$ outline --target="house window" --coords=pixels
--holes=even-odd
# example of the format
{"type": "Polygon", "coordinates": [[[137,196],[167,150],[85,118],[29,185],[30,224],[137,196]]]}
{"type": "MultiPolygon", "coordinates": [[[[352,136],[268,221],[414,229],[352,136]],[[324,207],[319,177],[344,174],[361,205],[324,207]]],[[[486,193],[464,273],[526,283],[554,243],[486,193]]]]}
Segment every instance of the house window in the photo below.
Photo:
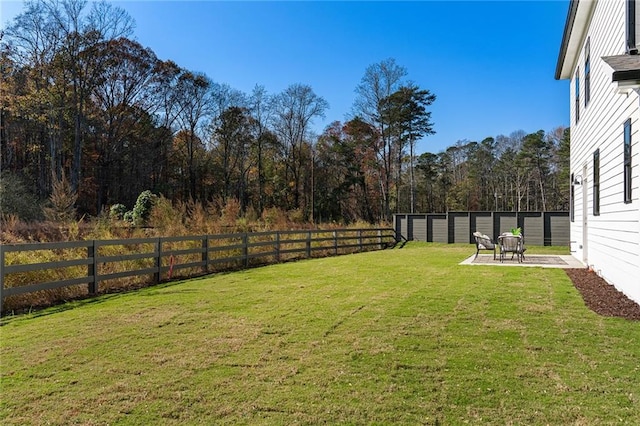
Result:
{"type": "Polygon", "coordinates": [[[585,75],[584,79],[585,91],[585,109],[590,101],[590,38],[587,38],[584,55],[585,55],[585,62],[584,69],[585,75]]]}
{"type": "Polygon", "coordinates": [[[593,215],[596,216],[600,215],[600,167],[599,148],[593,153],[593,215]]]}
{"type": "Polygon", "coordinates": [[[575,78],[575,120],[576,124],[579,120],[580,116],[580,88],[579,71],[579,67],[576,71],[575,78]]]}
{"type": "Polygon", "coordinates": [[[624,124],[624,145],[623,160],[624,192],[624,203],[632,203],[631,184],[632,177],[631,174],[632,170],[631,169],[631,121],[629,118],[624,124]]]}
{"type": "Polygon", "coordinates": [[[626,0],[626,53],[633,55],[638,54],[638,50],[636,46],[636,0],[626,0]]]}
{"type": "Polygon", "coordinates": [[[574,223],[575,217],[574,211],[575,209],[575,190],[574,179],[574,175],[572,172],[571,176],[570,191],[570,203],[569,207],[570,213],[570,221],[574,223]]]}

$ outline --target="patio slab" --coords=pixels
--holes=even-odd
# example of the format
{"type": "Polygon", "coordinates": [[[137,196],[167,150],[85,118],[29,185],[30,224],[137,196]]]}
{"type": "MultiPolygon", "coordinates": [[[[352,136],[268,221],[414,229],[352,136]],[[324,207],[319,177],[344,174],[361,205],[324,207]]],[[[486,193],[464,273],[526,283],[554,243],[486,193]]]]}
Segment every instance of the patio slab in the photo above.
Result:
{"type": "Polygon", "coordinates": [[[515,257],[511,260],[510,255],[501,263],[498,257],[495,261],[492,254],[479,254],[476,259],[475,254],[460,263],[462,265],[483,265],[506,266],[534,267],[553,268],[586,268],[583,264],[574,257],[570,255],[526,255],[523,262],[519,263],[515,257]]]}

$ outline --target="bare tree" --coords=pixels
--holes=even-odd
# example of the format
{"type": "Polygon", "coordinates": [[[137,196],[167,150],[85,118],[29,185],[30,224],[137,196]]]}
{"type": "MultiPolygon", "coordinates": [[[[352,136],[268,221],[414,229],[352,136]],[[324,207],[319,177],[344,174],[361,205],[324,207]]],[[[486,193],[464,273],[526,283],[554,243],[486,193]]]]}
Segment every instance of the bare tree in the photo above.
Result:
{"type": "Polygon", "coordinates": [[[157,58],[151,50],[144,48],[139,44],[124,37],[104,44],[104,54],[103,68],[93,93],[93,101],[96,105],[94,116],[98,118],[93,137],[98,175],[97,211],[101,211],[110,198],[108,193],[112,188],[112,174],[115,170],[114,164],[121,163],[125,153],[126,144],[132,139],[138,123],[146,118],[153,102],[155,102],[150,91],[155,74],[157,58]]]}
{"type": "Polygon", "coordinates": [[[293,84],[274,98],[274,114],[273,119],[275,132],[282,144],[287,165],[287,170],[293,183],[293,193],[292,208],[300,208],[301,177],[303,168],[303,147],[310,139],[311,125],[315,117],[323,117],[329,106],[326,100],[315,94],[310,86],[301,84],[293,84]]]}
{"type": "Polygon", "coordinates": [[[229,197],[234,197],[240,201],[242,209],[246,209],[248,202],[247,197],[247,189],[248,173],[253,164],[249,155],[249,150],[255,139],[255,127],[253,119],[245,108],[233,106],[222,113],[219,121],[219,125],[214,131],[213,137],[214,139],[213,154],[222,174],[222,198],[226,202],[229,197]]]}
{"type": "Polygon", "coordinates": [[[58,52],[58,64],[63,71],[64,83],[70,85],[70,97],[74,132],[71,174],[71,187],[77,192],[81,177],[83,138],[85,123],[85,108],[102,70],[103,61],[107,58],[101,54],[100,46],[103,42],[130,35],[134,25],[133,19],[122,9],[102,1],[93,3],[90,10],[86,12],[87,0],[41,0],[49,14],[52,24],[63,41],[58,52]]]}
{"type": "Polygon", "coordinates": [[[177,100],[179,111],[176,118],[176,122],[184,138],[184,145],[188,171],[189,195],[192,199],[197,199],[196,187],[197,181],[197,168],[196,162],[200,160],[195,155],[201,142],[208,139],[202,134],[211,127],[206,123],[212,112],[211,91],[212,81],[205,75],[184,71],[180,76],[176,89],[179,96],[177,100]]]}
{"type": "Polygon", "coordinates": [[[257,169],[257,181],[258,185],[257,192],[257,203],[258,211],[262,212],[264,205],[264,166],[263,157],[265,149],[265,144],[269,137],[270,133],[268,128],[268,124],[271,120],[273,111],[272,106],[273,100],[264,87],[256,84],[249,99],[249,111],[253,118],[253,122],[256,128],[256,138],[254,143],[257,169]]]}
{"type": "MultiPolygon", "coordinates": [[[[15,18],[0,38],[2,42],[3,65],[2,88],[3,92],[11,87],[2,101],[3,117],[7,113],[14,117],[27,117],[29,123],[23,123],[19,130],[22,134],[20,138],[24,144],[36,138],[39,146],[37,150],[42,155],[46,153],[49,159],[48,166],[40,159],[39,164],[40,172],[37,179],[38,192],[42,195],[48,191],[52,174],[58,178],[61,176],[62,160],[62,134],[59,122],[63,119],[65,107],[64,99],[59,95],[65,87],[50,85],[55,75],[52,64],[62,42],[61,36],[57,30],[44,3],[29,1],[25,3],[25,10],[15,18]],[[39,135],[35,138],[28,137],[31,133],[39,135]]],[[[4,122],[2,129],[3,166],[9,164],[8,160],[15,158],[15,150],[7,139],[11,137],[12,126],[4,122]]]]}
{"type": "Polygon", "coordinates": [[[397,65],[394,59],[390,58],[376,64],[371,65],[365,70],[365,74],[355,91],[357,95],[353,108],[354,115],[360,117],[366,122],[377,128],[382,139],[377,148],[377,154],[383,167],[380,186],[383,197],[383,209],[387,220],[390,219],[391,212],[390,203],[390,192],[393,173],[392,146],[392,135],[387,130],[387,126],[382,111],[384,100],[390,96],[399,89],[407,72],[405,68],[397,65]]]}

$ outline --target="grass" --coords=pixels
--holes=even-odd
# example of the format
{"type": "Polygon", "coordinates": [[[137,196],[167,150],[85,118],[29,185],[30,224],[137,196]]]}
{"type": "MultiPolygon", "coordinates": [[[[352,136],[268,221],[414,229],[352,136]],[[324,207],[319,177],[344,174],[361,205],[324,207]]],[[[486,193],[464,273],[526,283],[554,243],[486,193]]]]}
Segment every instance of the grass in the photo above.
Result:
{"type": "Polygon", "coordinates": [[[471,246],[409,243],[405,248],[282,264],[153,287],[135,292],[76,302],[28,315],[4,318],[1,333],[1,374],[0,421],[3,425],[32,424],[358,424],[634,424],[640,416],[640,328],[636,322],[598,316],[586,308],[563,270],[457,265],[476,250],[471,246]]]}

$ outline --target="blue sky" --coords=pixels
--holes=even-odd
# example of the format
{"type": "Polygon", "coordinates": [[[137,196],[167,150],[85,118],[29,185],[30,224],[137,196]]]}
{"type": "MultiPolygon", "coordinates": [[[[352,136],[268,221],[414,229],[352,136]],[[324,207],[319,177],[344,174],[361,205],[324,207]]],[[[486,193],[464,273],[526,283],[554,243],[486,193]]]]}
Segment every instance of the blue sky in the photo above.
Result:
{"type": "MultiPolygon", "coordinates": [[[[344,121],[350,117],[356,88],[369,65],[391,58],[408,70],[408,79],[438,96],[431,108],[435,134],[418,143],[417,153],[441,151],[461,140],[478,140],[520,130],[531,132],[569,125],[569,87],[567,81],[555,81],[554,73],[569,1],[459,1],[380,2],[342,1],[295,2],[289,1],[113,1],[136,20],[134,37],[143,45],[152,49],[159,58],[172,60],[182,67],[206,73],[212,80],[249,93],[258,83],[274,94],[295,83],[308,84],[331,105],[324,119],[315,120],[314,127],[318,133],[335,120],[344,121]]],[[[2,26],[22,8],[21,2],[2,0],[2,26]]]]}

